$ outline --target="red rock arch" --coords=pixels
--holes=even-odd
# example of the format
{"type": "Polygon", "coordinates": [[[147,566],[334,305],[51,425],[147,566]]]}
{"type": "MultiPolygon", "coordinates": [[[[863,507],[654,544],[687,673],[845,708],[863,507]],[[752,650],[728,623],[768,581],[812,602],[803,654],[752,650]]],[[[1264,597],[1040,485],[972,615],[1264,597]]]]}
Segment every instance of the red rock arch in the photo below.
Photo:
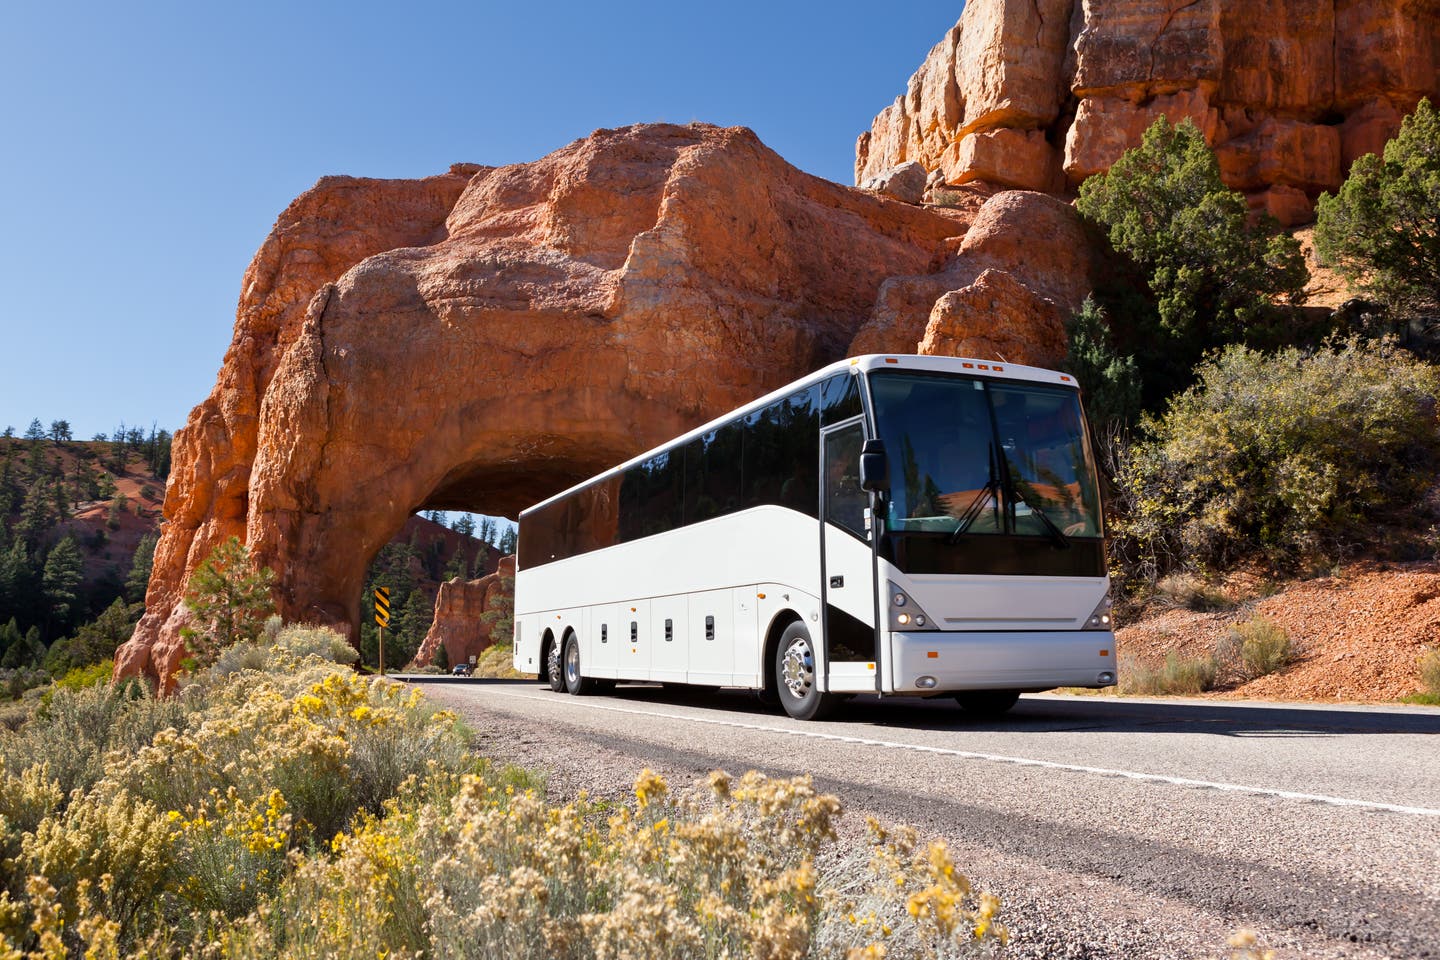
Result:
{"type": "Polygon", "coordinates": [[[933,272],[957,245],[964,223],[955,213],[884,200],[803,174],[764,147],[749,130],[696,125],[602,130],[534,163],[493,169],[460,165],[444,175],[411,182],[326,178],[286,209],[245,274],[233,340],[213,390],[177,434],[164,525],[141,624],[117,657],[116,676],[142,674],[166,684],[182,658],[183,594],[191,571],[226,537],[238,534],[279,577],[278,607],[287,619],[332,623],[355,635],[363,577],[370,560],[416,509],[477,509],[505,515],[845,353],[887,276],[933,272]]]}

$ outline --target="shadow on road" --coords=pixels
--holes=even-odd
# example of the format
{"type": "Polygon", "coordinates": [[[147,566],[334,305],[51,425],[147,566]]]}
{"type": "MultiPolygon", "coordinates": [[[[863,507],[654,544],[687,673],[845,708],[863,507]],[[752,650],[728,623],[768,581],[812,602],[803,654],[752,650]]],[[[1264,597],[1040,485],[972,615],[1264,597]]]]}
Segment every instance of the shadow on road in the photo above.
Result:
{"type": "MultiPolygon", "coordinates": [[[[1023,696],[1010,712],[992,719],[966,713],[950,698],[879,697],[863,694],[845,702],[830,720],[817,726],[844,724],[852,735],[855,727],[1010,732],[1074,731],[1208,734],[1236,737],[1319,737],[1343,734],[1440,734],[1440,711],[1415,708],[1336,707],[1248,702],[1140,701],[1109,697],[1023,696]]],[[[720,690],[652,684],[622,684],[596,701],[683,705],[730,712],[747,723],[783,719],[781,710],[761,703],[753,692],[735,689],[720,690]]],[[[534,679],[497,679],[423,675],[397,676],[405,682],[465,685],[500,685],[535,689],[538,685],[534,679]]]]}

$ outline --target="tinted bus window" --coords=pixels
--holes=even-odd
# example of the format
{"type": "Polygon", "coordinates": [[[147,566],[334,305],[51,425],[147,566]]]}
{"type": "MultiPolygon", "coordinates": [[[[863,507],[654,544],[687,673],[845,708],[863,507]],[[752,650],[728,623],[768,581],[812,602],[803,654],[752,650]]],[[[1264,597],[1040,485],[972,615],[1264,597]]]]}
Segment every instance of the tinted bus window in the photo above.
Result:
{"type": "Polygon", "coordinates": [[[624,472],[619,496],[620,508],[619,540],[625,542],[664,532],[679,526],[682,520],[683,458],[678,451],[666,451],[624,472]]]}
{"type": "Polygon", "coordinates": [[[744,422],[745,434],[742,477],[742,507],[770,504],[782,505],[818,517],[818,461],[819,389],[816,385],[772,404],[748,416],[744,422]]]}
{"type": "Polygon", "coordinates": [[[741,424],[737,422],[718,428],[687,444],[684,451],[685,470],[684,489],[684,523],[689,524],[734,512],[740,508],[741,492],[741,467],[744,432],[741,424]]]}
{"type": "Polygon", "coordinates": [[[848,374],[841,374],[828,379],[821,384],[821,418],[824,426],[840,422],[861,414],[863,410],[859,384],[859,377],[848,374]]]}

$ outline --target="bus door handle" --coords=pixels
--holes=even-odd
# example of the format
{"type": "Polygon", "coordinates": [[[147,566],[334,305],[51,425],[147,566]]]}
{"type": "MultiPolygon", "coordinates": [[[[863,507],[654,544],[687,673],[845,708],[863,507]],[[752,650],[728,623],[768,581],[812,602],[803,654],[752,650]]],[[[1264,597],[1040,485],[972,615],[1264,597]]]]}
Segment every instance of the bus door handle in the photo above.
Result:
{"type": "Polygon", "coordinates": [[[834,576],[830,577],[829,585],[831,589],[839,588],[843,588],[844,584],[844,575],[834,576]]]}

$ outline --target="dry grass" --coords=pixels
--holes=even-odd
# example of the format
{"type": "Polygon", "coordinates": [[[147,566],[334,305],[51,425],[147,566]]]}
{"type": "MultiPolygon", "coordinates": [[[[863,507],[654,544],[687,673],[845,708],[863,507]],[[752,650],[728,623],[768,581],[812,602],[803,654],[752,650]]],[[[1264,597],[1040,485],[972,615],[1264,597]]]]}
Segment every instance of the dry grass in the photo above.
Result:
{"type": "Polygon", "coordinates": [[[1209,656],[1201,658],[1182,658],[1172,650],[1166,656],[1164,665],[1154,669],[1128,659],[1120,668],[1120,694],[1136,696],[1183,696],[1200,694],[1214,688],[1220,670],[1215,659],[1209,656]]]}

